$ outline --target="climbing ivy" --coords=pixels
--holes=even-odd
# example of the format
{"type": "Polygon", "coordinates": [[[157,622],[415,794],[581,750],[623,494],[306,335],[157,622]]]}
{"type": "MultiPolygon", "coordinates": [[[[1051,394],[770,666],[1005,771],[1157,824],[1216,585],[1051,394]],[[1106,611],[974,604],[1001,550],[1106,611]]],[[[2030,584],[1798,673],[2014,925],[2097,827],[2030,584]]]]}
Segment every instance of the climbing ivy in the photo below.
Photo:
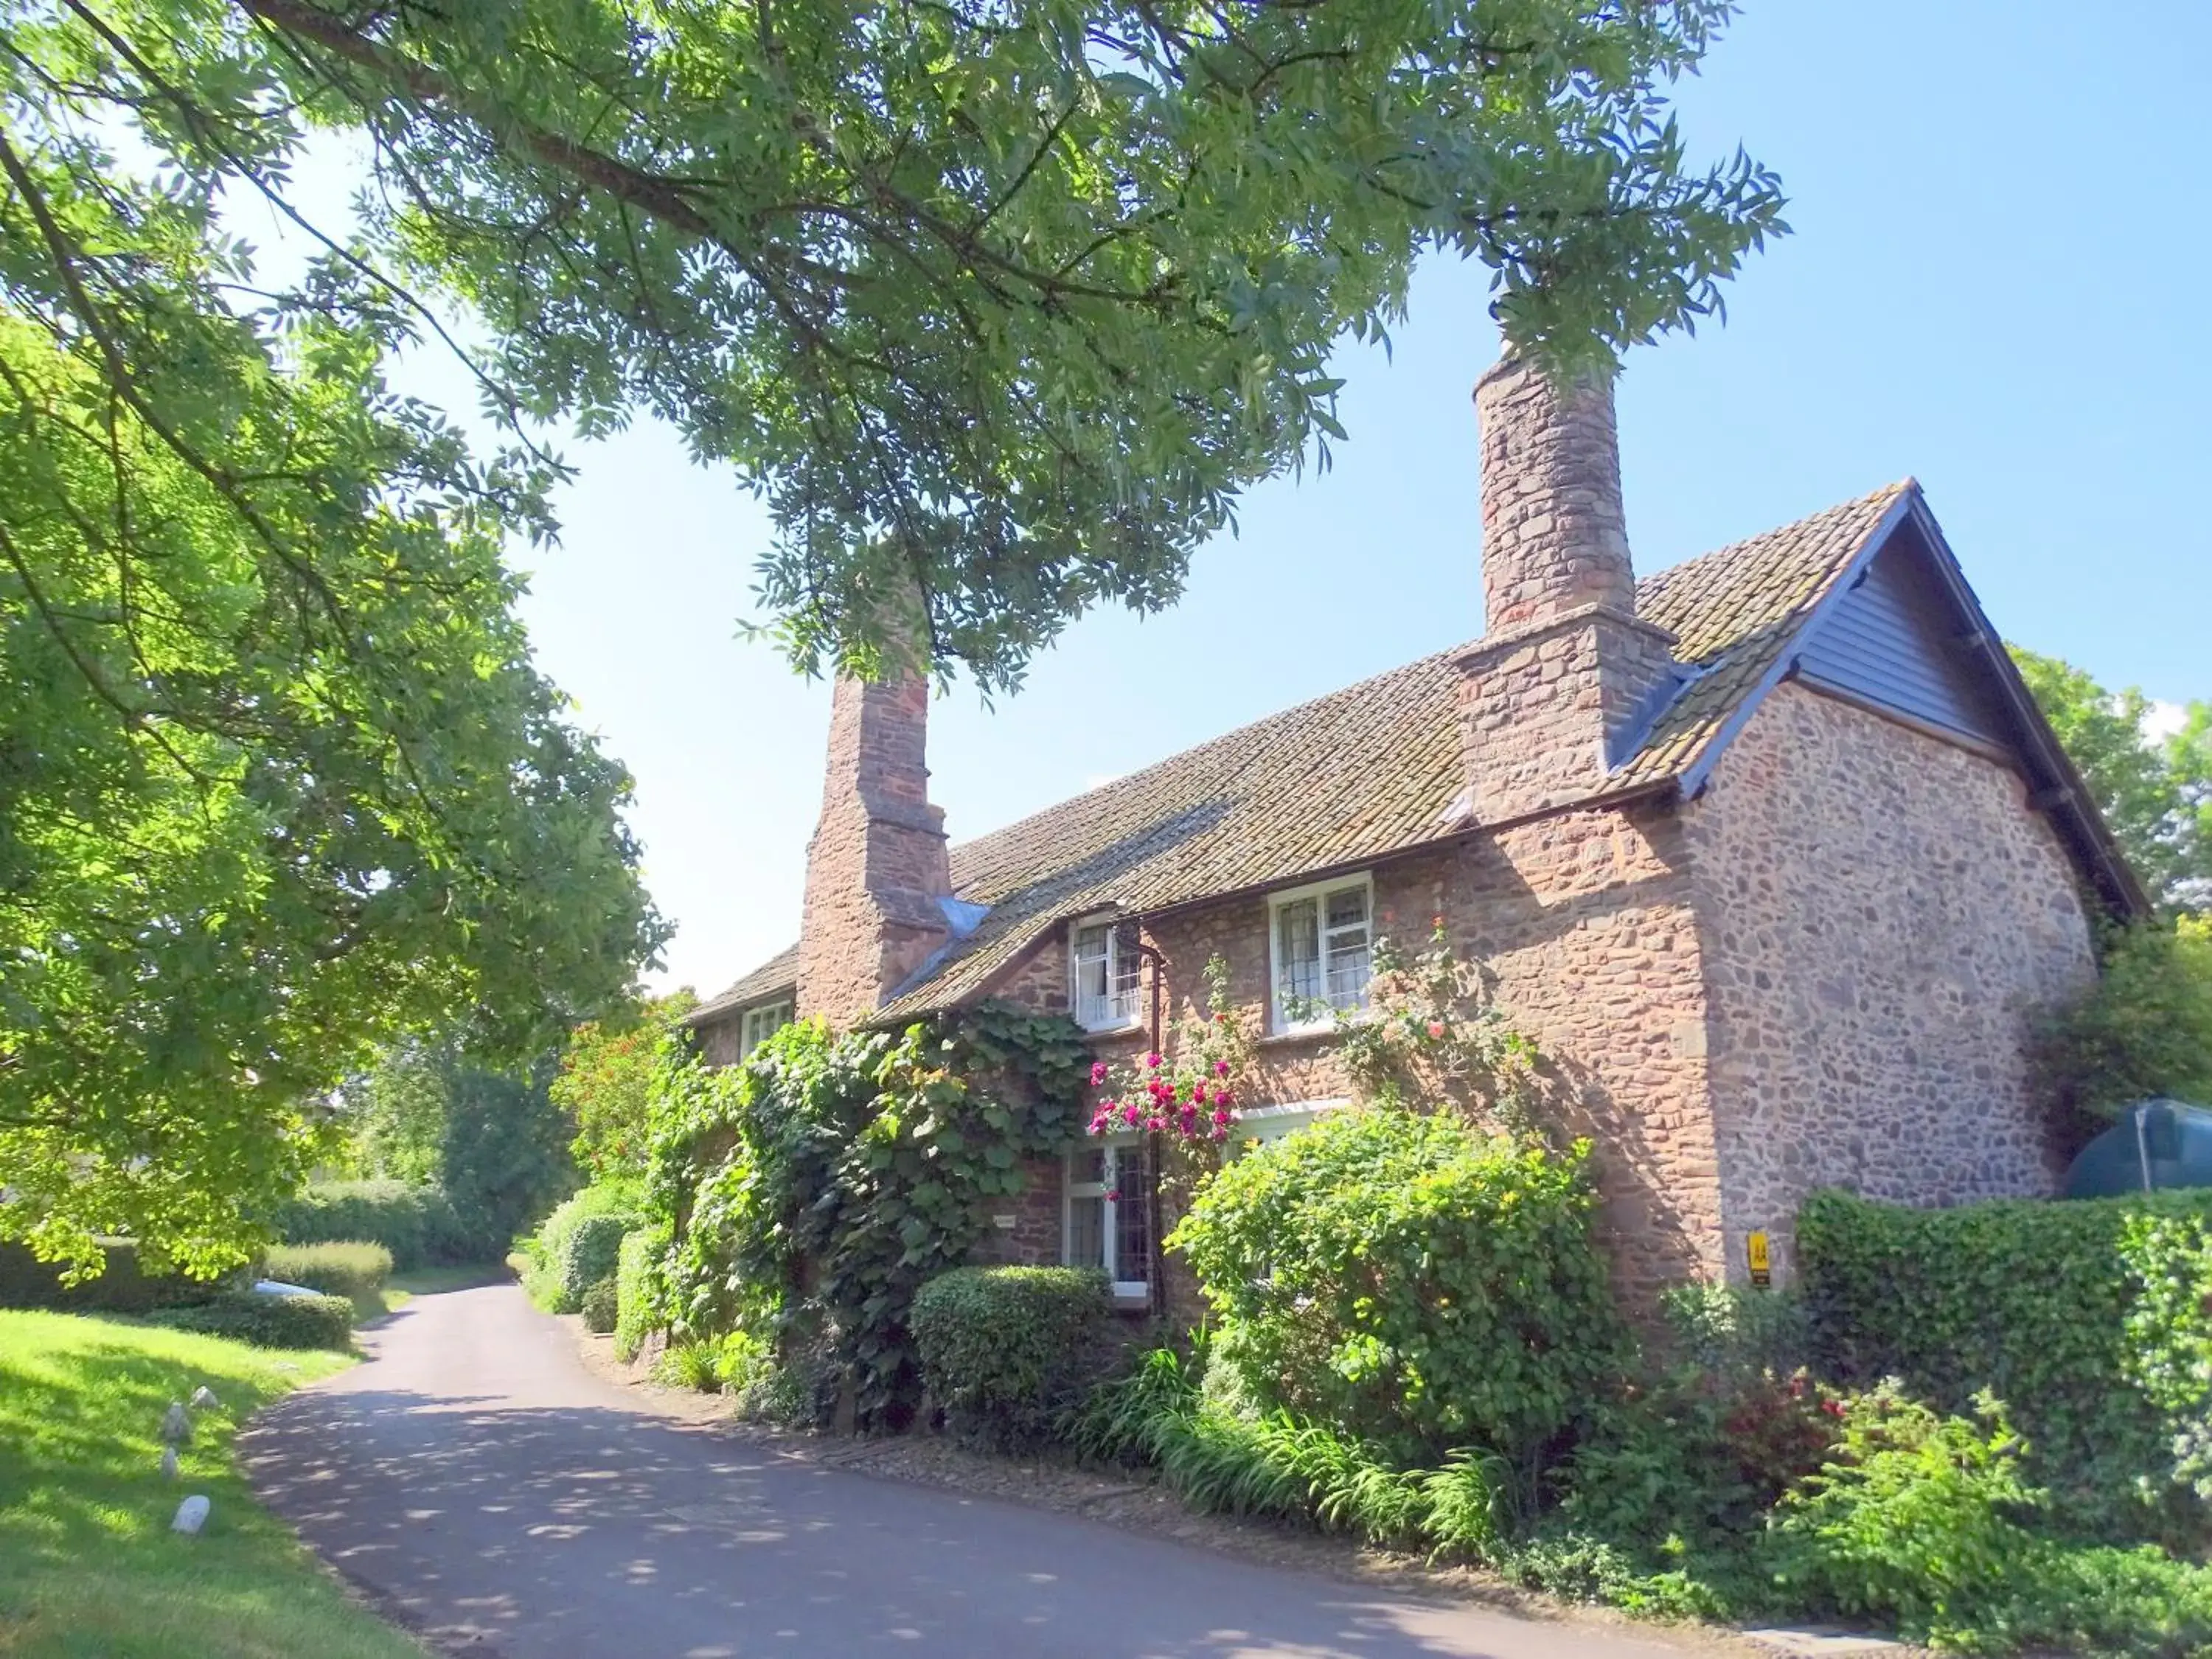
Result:
{"type": "Polygon", "coordinates": [[[815,1020],[787,1026],[736,1066],[711,1067],[672,1043],[661,1057],[652,1108],[647,1209],[669,1237],[647,1285],[657,1322],[693,1339],[741,1329],[773,1340],[781,1352],[827,1360],[843,1374],[856,1426],[902,1427],[919,1397],[920,1373],[907,1323],[913,1297],[927,1278],[967,1261],[998,1202],[1023,1190],[1025,1158],[1059,1152],[1074,1138],[1089,1058],[1079,1029],[1068,1020],[994,1002],[898,1030],[835,1034],[815,1020]]]}

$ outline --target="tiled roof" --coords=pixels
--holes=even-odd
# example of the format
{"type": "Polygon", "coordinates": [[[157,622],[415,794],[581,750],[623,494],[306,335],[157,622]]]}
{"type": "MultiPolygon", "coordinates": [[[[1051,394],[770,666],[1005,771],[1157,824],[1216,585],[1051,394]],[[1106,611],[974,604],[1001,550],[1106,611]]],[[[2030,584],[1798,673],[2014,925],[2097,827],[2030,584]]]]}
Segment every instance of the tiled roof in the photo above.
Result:
{"type": "MultiPolygon", "coordinates": [[[[1094,909],[1148,911],[1360,863],[1466,831],[1469,824],[1450,811],[1464,781],[1456,707],[1458,647],[1273,715],[951,849],[951,877],[958,896],[991,907],[978,927],[884,1008],[886,1018],[907,1018],[955,1005],[980,993],[1054,924],[1094,909]]],[[[1606,784],[1606,793],[1668,783],[1693,766],[1899,501],[1917,488],[1909,481],[1661,572],[1638,584],[1638,615],[1677,635],[1676,659],[1697,671],[1606,784]]],[[[750,974],[691,1016],[696,1020],[787,988],[796,981],[796,946],[750,974]]]]}
{"type": "Polygon", "coordinates": [[[700,1004],[685,1017],[684,1024],[695,1025],[745,1006],[770,1000],[780,994],[788,994],[796,988],[799,948],[795,943],[737,981],[718,995],[700,1004]]]}

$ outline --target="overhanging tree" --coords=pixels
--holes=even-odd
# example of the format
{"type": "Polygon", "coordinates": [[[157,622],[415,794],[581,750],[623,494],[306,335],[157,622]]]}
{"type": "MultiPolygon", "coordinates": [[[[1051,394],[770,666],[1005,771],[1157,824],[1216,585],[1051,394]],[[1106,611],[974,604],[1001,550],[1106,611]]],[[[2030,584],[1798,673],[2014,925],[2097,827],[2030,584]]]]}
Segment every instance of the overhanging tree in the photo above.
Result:
{"type": "Polygon", "coordinates": [[[1728,0],[1206,0],[1164,9],[1142,0],[14,0],[9,118],[68,171],[98,171],[106,134],[131,124],[182,181],[265,197],[305,223],[286,168],[311,128],[339,129],[366,146],[356,223],[313,228],[346,247],[340,261],[465,301],[490,343],[483,367],[494,407],[603,429],[649,410],[768,499],[776,536],[760,562],[764,606],[797,661],[874,662],[890,593],[922,596],[931,661],[1004,688],[1070,617],[1103,599],[1155,609],[1176,597],[1192,548],[1226,523],[1237,492],[1339,435],[1325,357],[1341,334],[1377,335],[1398,313],[1415,256],[1447,248],[1493,267],[1504,327],[1520,344],[1587,362],[1718,309],[1721,283],[1780,222],[1776,180],[1742,154],[1711,172],[1689,167],[1662,99],[1734,9],[1728,0]]]}

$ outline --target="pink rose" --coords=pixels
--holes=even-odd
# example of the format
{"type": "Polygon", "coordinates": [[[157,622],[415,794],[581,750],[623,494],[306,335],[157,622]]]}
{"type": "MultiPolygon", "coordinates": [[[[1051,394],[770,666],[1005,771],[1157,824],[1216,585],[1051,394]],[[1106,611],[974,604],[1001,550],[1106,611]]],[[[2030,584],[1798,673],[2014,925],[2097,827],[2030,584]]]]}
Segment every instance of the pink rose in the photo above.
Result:
{"type": "Polygon", "coordinates": [[[1212,1115],[1212,1121],[1218,1126],[1224,1126],[1231,1122],[1231,1114],[1226,1109],[1217,1109],[1212,1115]]]}
{"type": "Polygon", "coordinates": [[[1118,1189],[1109,1189],[1103,1196],[1109,1201],[1118,1201],[1121,1196],[1118,1189]]]}
{"type": "Polygon", "coordinates": [[[1145,1064],[1150,1068],[1158,1068],[1163,1063],[1163,1056],[1158,1052],[1147,1053],[1145,1064]]]}
{"type": "Polygon", "coordinates": [[[1214,1072],[1217,1076],[1224,1078],[1228,1075],[1230,1068],[1229,1064],[1225,1060],[1217,1060],[1214,1063],[1214,1072]]]}
{"type": "Polygon", "coordinates": [[[1103,1084],[1108,1075],[1108,1066],[1103,1061],[1094,1062],[1091,1071],[1091,1082],[1094,1086],[1103,1084]]]}
{"type": "Polygon", "coordinates": [[[1427,1030],[1429,1036],[1433,1040],[1440,1040],[1445,1036],[1446,1027],[1443,1022],[1433,1020],[1428,1023],[1427,1030]]]}
{"type": "Polygon", "coordinates": [[[1128,1103],[1122,1108],[1124,1121],[1128,1124],[1133,1126],[1140,1121],[1143,1115],[1139,1106],[1134,1103],[1128,1103]]]}

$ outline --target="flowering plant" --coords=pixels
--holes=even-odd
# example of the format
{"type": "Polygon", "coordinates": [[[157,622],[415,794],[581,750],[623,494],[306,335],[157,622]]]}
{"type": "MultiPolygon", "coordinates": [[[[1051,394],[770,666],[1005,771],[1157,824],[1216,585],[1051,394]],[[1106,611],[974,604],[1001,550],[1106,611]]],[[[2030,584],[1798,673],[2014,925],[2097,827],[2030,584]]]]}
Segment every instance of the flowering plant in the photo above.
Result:
{"type": "Polygon", "coordinates": [[[1204,969],[1207,992],[1206,1010],[1188,1008],[1170,1047],[1173,1059],[1155,1049],[1118,1066],[1099,1060],[1091,1067],[1091,1080],[1097,1097],[1088,1128],[1095,1135],[1145,1131],[1188,1142],[1225,1142],[1237,1115],[1237,1088],[1249,1059],[1252,1039],[1243,1014],[1229,1003],[1226,961],[1215,955],[1204,969]]]}
{"type": "Polygon", "coordinates": [[[1292,1008],[1293,1016],[1331,1018],[1341,1040],[1340,1052],[1358,1097],[1381,1103],[1409,1105],[1423,1100],[1450,1102],[1472,1121],[1520,1135],[1533,1130],[1540,1054],[1534,1040],[1510,1026],[1492,1000],[1483,969],[1455,954],[1440,915],[1434,920],[1427,947],[1410,956],[1387,938],[1377,939],[1366,1008],[1347,1012],[1315,1003],[1292,1008]]]}

